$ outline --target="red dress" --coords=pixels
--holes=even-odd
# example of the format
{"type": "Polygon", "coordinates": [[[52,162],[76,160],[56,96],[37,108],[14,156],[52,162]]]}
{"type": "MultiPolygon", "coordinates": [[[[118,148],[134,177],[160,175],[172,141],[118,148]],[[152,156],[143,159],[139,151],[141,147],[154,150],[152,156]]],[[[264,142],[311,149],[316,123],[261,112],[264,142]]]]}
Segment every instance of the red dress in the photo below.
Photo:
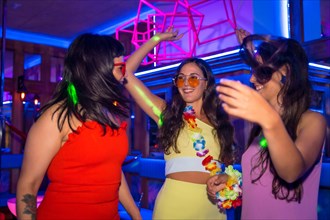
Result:
{"type": "Polygon", "coordinates": [[[102,220],[119,219],[118,208],[119,199],[118,194],[121,178],[121,167],[128,151],[128,140],[125,129],[127,125],[124,121],[118,130],[113,131],[109,126],[105,135],[103,137],[103,127],[96,122],[90,121],[85,123],[77,129],[77,133],[73,133],[69,134],[68,140],[61,148],[52,161],[47,172],[50,182],[48,186],[43,200],[37,210],[37,220],[102,220]]]}

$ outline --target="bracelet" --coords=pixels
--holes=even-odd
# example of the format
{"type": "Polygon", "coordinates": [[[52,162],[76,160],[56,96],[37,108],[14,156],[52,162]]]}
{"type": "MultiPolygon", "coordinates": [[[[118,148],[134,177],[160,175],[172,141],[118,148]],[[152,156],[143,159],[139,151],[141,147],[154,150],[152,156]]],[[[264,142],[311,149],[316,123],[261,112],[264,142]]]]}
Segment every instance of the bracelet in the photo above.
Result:
{"type": "Polygon", "coordinates": [[[242,202],[242,191],[241,187],[242,183],[242,177],[241,172],[237,171],[239,170],[234,169],[232,165],[228,165],[230,166],[226,167],[224,173],[228,175],[230,177],[229,178],[226,184],[225,188],[216,193],[217,201],[218,199],[217,204],[219,209],[226,209],[235,208],[239,206],[241,206],[242,202]]]}

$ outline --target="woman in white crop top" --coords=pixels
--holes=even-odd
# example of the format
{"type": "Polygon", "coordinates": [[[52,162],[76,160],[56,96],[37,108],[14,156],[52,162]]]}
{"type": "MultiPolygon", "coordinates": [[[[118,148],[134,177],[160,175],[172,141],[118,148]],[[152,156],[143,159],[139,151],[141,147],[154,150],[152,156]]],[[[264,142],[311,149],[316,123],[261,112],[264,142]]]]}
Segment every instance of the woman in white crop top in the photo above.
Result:
{"type": "Polygon", "coordinates": [[[233,163],[233,128],[226,115],[220,108],[220,103],[215,90],[215,80],[211,68],[204,60],[196,58],[190,58],[183,61],[179,66],[174,74],[172,90],[172,99],[169,103],[152,93],[133,73],[149,51],[162,41],[167,40],[177,40],[183,36],[170,28],[164,33],[158,33],[136,51],[127,61],[127,71],[124,81],[125,86],[137,103],[159,126],[159,147],[164,150],[166,163],[166,180],[157,197],[154,209],[153,219],[226,219],[225,213],[220,213],[216,205],[208,197],[205,191],[206,182],[210,175],[208,169],[204,163],[204,159],[217,160],[227,165],[233,163]]]}

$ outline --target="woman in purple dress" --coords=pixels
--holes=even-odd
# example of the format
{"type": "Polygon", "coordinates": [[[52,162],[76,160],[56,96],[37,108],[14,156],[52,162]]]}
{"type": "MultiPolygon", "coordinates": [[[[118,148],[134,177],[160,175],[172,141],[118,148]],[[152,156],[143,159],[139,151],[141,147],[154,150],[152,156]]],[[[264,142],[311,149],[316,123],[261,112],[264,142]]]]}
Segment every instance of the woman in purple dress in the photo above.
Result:
{"type": "MultiPolygon", "coordinates": [[[[247,146],[242,158],[243,190],[242,219],[317,219],[317,200],[320,177],[322,152],[326,131],[326,120],[321,114],[310,110],[311,87],[308,78],[308,60],[305,51],[298,42],[292,39],[278,38],[262,35],[249,35],[245,30],[238,30],[237,34],[242,43],[241,48],[242,59],[252,68],[252,74],[250,80],[255,90],[237,81],[222,80],[217,89],[225,111],[230,115],[241,118],[254,123],[247,146]]],[[[222,175],[208,179],[208,194],[215,197],[217,191],[223,187],[222,175]]]]}

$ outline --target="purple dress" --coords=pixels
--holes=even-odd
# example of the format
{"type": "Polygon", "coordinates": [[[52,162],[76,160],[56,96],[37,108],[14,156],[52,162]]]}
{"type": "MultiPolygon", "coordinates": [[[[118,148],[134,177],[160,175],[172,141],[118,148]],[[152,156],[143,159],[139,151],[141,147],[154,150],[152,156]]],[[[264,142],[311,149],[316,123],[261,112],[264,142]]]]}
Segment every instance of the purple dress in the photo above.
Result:
{"type": "Polygon", "coordinates": [[[273,177],[268,168],[259,181],[254,184],[251,181],[251,174],[254,180],[257,175],[251,173],[252,165],[258,156],[254,157],[260,150],[259,144],[255,141],[246,151],[243,155],[242,160],[243,189],[242,208],[242,219],[272,219],[289,220],[287,219],[312,220],[317,219],[317,213],[318,193],[321,169],[321,159],[312,169],[309,175],[305,179],[303,183],[303,191],[301,203],[295,202],[288,202],[285,200],[275,199],[272,193],[272,183],[273,177]]]}

